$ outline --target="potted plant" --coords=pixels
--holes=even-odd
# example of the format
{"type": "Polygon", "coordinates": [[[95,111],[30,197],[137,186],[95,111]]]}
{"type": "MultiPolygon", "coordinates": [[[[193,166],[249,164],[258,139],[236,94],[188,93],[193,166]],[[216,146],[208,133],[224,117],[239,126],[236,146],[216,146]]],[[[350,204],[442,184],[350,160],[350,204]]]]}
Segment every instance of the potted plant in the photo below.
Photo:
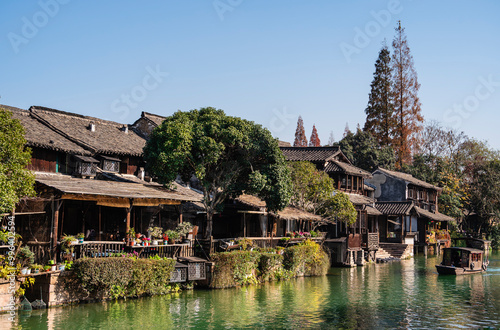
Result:
{"type": "Polygon", "coordinates": [[[44,269],[42,265],[38,264],[33,264],[32,267],[31,265],[32,273],[37,274],[39,273],[44,269]]]}
{"type": "Polygon", "coordinates": [[[135,238],[136,234],[135,230],[132,226],[127,233],[128,239],[130,246],[134,246],[135,242],[135,238]]]}
{"type": "Polygon", "coordinates": [[[149,227],[148,230],[153,238],[152,245],[158,245],[158,240],[161,239],[163,230],[163,228],[159,227],[149,227]]]}
{"type": "Polygon", "coordinates": [[[168,240],[169,244],[175,244],[175,242],[180,236],[178,232],[174,230],[167,230],[166,233],[167,237],[168,235],[168,240]]]}
{"type": "Polygon", "coordinates": [[[188,233],[193,229],[193,225],[189,222],[182,222],[184,223],[180,223],[177,227],[177,232],[179,233],[180,237],[187,237],[188,233]]]}
{"type": "Polygon", "coordinates": [[[72,253],[73,251],[73,246],[72,246],[75,242],[78,243],[77,239],[73,236],[69,235],[64,235],[61,239],[61,251],[65,253],[72,253]]]}
{"type": "Polygon", "coordinates": [[[82,244],[84,241],[85,236],[84,233],[78,233],[76,237],[77,238],[79,243],[82,244]]]}
{"type": "Polygon", "coordinates": [[[21,273],[24,274],[22,275],[27,274],[29,265],[33,264],[34,262],[34,253],[26,246],[19,248],[17,256],[20,264],[22,268],[21,273]]]}

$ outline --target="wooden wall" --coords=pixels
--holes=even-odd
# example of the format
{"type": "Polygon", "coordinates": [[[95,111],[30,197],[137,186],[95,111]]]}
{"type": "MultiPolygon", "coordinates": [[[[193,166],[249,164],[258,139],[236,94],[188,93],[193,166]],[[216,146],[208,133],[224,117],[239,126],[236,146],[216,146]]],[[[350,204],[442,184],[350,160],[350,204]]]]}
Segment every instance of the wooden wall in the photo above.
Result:
{"type": "Polygon", "coordinates": [[[31,164],[27,166],[29,170],[36,171],[51,172],[56,173],[56,166],[57,152],[52,150],[43,149],[34,147],[32,150],[32,157],[31,164]]]}

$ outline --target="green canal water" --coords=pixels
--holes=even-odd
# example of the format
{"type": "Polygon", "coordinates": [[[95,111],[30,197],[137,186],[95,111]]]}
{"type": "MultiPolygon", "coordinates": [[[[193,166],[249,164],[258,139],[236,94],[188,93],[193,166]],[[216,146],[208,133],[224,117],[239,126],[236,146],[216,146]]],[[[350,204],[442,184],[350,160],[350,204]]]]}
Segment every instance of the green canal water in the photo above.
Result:
{"type": "MultiPolygon", "coordinates": [[[[438,258],[419,256],[411,260],[353,268],[331,268],[328,277],[302,278],[286,282],[280,282],[234,289],[218,290],[197,290],[164,296],[122,301],[88,304],[38,311],[19,315],[12,327],[20,329],[157,329],[184,328],[213,329],[254,328],[378,328],[460,328],[483,327],[500,328],[500,253],[490,254],[490,266],[487,273],[462,276],[438,276],[434,267],[438,258]]],[[[7,329],[11,326],[2,318],[0,328],[7,329]]]]}

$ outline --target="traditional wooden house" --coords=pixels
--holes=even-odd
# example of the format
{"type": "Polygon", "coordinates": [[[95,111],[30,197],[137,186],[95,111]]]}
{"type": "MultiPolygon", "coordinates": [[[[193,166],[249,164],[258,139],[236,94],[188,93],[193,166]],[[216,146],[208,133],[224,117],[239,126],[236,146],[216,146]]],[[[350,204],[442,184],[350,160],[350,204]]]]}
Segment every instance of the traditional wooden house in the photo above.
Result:
{"type": "MultiPolygon", "coordinates": [[[[372,196],[374,191],[373,187],[365,184],[365,180],[372,177],[370,173],[354,166],[342,152],[339,147],[282,147],[280,148],[288,161],[308,161],[314,164],[318,170],[326,172],[334,181],[335,188],[340,191],[346,193],[358,212],[357,220],[355,224],[351,226],[346,226],[342,222],[330,228],[329,237],[338,242],[336,250],[340,249],[345,250],[347,254],[338,252],[338,263],[346,263],[347,255],[353,254],[353,251],[360,251],[364,249],[374,254],[378,247],[378,234],[377,217],[381,214],[374,206],[375,200],[372,196]]],[[[358,257],[363,259],[363,253],[358,257]]]]}
{"type": "Polygon", "coordinates": [[[380,168],[373,172],[373,178],[368,181],[377,188],[374,195],[378,202],[374,205],[384,216],[379,218],[380,240],[384,242],[401,243],[417,246],[426,250],[428,246],[438,249],[443,246],[449,247],[451,241],[448,229],[448,223],[454,219],[438,212],[438,196],[442,189],[436,186],[415,178],[408,174],[380,168]]]}
{"type": "Polygon", "coordinates": [[[172,189],[168,189],[144,177],[142,150],[146,141],[144,136],[122,124],[41,107],[31,107],[29,111],[3,106],[12,112],[13,117],[20,120],[26,131],[27,146],[32,148],[32,161],[29,169],[35,173],[37,197],[22,200],[16,209],[18,230],[26,242],[43,250],[48,247],[54,252],[63,233],[73,235],[83,231],[89,241],[101,240],[122,242],[130,227],[135,228],[137,232],[145,232],[149,226],[175,227],[182,219],[183,214],[182,207],[183,202],[200,202],[201,194],[174,182],[172,189]]]}

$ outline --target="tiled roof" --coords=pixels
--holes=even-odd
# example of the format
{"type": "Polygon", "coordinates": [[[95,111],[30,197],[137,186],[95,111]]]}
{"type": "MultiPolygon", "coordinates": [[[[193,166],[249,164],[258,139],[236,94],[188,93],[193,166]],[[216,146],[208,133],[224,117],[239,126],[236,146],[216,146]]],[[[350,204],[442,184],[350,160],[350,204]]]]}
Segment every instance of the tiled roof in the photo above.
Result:
{"type": "Polygon", "coordinates": [[[337,172],[345,173],[351,175],[361,176],[365,178],[371,178],[372,176],[370,173],[357,167],[347,163],[336,160],[329,160],[327,164],[325,166],[324,171],[328,173],[337,172]]]}
{"type": "Polygon", "coordinates": [[[382,212],[381,212],[374,207],[370,205],[366,205],[365,210],[366,210],[368,215],[375,215],[373,216],[383,215],[382,212]]]}
{"type": "Polygon", "coordinates": [[[368,197],[363,195],[358,194],[346,193],[345,193],[349,198],[352,204],[357,205],[363,205],[370,204],[374,203],[374,199],[368,197]]]}
{"type": "MultiPolygon", "coordinates": [[[[289,206],[281,211],[275,212],[268,212],[281,220],[301,220],[318,221],[322,220],[322,217],[299,209],[294,207],[289,206]]],[[[266,207],[266,202],[255,196],[246,194],[243,194],[236,198],[237,201],[241,203],[258,209],[266,207]]]]}
{"type": "Polygon", "coordinates": [[[439,213],[433,213],[429,211],[423,209],[419,207],[415,206],[415,209],[420,217],[425,217],[435,221],[455,221],[455,219],[453,218],[438,212],[439,213]]]}
{"type": "Polygon", "coordinates": [[[36,173],[36,182],[52,188],[62,193],[68,194],[100,196],[126,198],[143,199],[157,199],[187,201],[193,201],[197,202],[201,200],[202,196],[201,194],[194,195],[190,189],[181,186],[177,184],[173,189],[167,189],[157,184],[112,181],[108,180],[86,179],[75,178],[67,175],[46,174],[36,173]]]}
{"type": "Polygon", "coordinates": [[[423,187],[426,188],[435,189],[440,191],[442,189],[438,187],[421,180],[415,178],[410,174],[405,173],[401,172],[393,171],[382,168],[379,167],[376,171],[379,171],[392,177],[404,180],[417,186],[423,187]]]}
{"type": "Polygon", "coordinates": [[[387,215],[410,215],[411,210],[414,206],[413,202],[376,202],[375,205],[376,209],[380,211],[382,214],[387,215]]]}
{"type": "Polygon", "coordinates": [[[138,156],[142,155],[142,150],[145,144],[145,139],[132,130],[127,133],[123,129],[126,125],[115,122],[61,111],[33,105],[30,109],[31,115],[50,128],[78,144],[96,153],[107,154],[138,156]],[[95,130],[93,133],[89,128],[91,123],[95,123],[95,130]]]}
{"type": "Polygon", "coordinates": [[[46,149],[64,152],[81,155],[90,155],[90,152],[58,133],[43,124],[31,116],[29,111],[4,105],[0,105],[0,107],[12,112],[12,118],[17,118],[25,129],[25,136],[28,146],[33,147],[38,147],[46,149]]]}
{"type": "Polygon", "coordinates": [[[280,148],[288,161],[300,161],[321,162],[325,162],[327,159],[340,153],[340,149],[337,147],[280,147],[280,148]]]}
{"type": "Polygon", "coordinates": [[[278,139],[278,143],[279,147],[291,147],[291,144],[288,142],[283,141],[279,140],[278,139]]]}
{"type": "Polygon", "coordinates": [[[145,118],[149,120],[157,126],[161,125],[161,124],[165,119],[166,117],[150,113],[146,112],[142,112],[141,117],[145,118]]]}

